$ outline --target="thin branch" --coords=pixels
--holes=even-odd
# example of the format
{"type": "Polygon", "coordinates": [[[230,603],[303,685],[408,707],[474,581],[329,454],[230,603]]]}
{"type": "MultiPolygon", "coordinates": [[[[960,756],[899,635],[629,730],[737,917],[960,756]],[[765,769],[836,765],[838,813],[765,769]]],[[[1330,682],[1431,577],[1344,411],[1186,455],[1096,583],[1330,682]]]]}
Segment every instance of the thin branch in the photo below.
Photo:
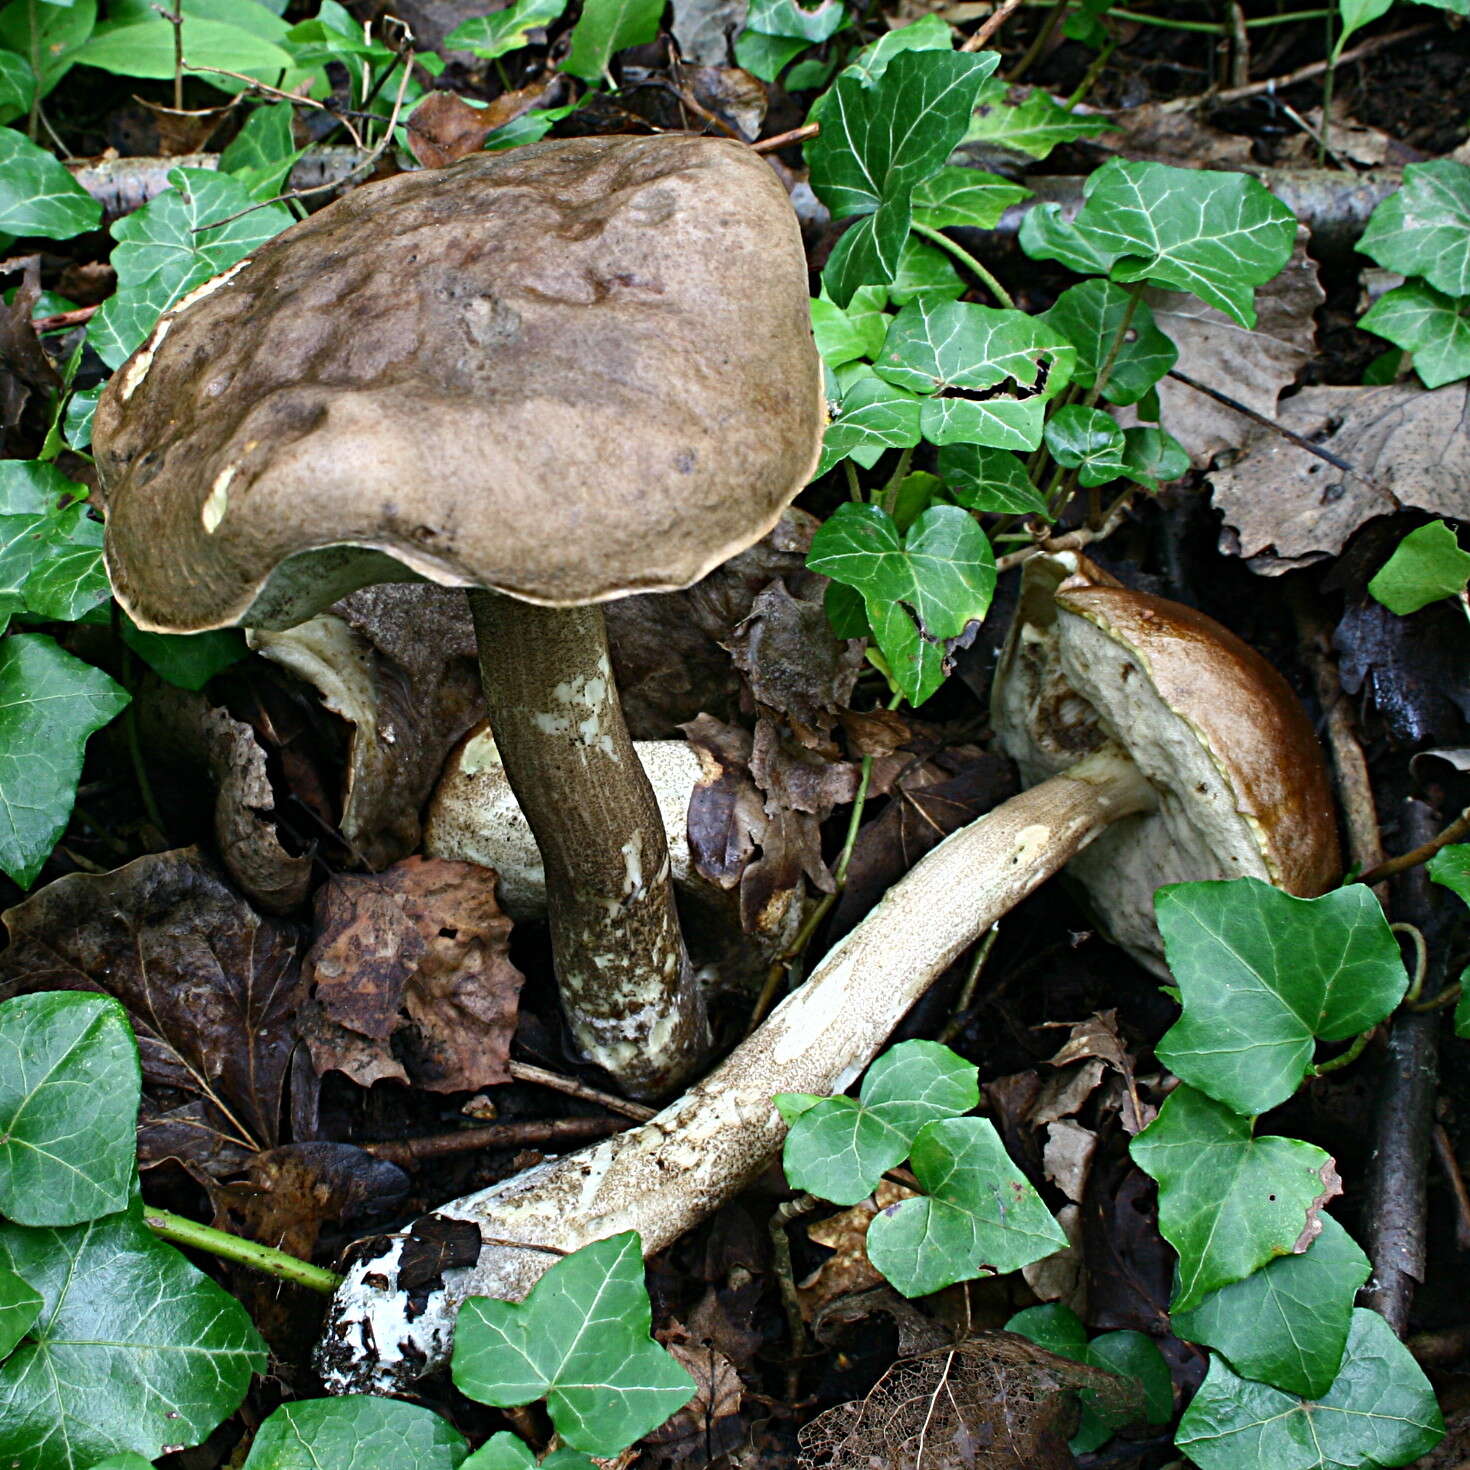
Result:
{"type": "Polygon", "coordinates": [[[539,1085],[594,1104],[627,1117],[637,1122],[643,1122],[655,1116],[655,1109],[598,1090],[580,1081],[532,1064],[511,1060],[507,1066],[510,1074],[515,1080],[539,1085]]]}
{"type": "Polygon", "coordinates": [[[820,124],[815,122],[804,125],[756,142],[750,145],[753,152],[766,153],[818,136],[821,130],[820,124]]]}
{"type": "Polygon", "coordinates": [[[974,34],[967,38],[959,49],[964,52],[974,52],[981,49],[1010,17],[1023,4],[1025,0],[1004,0],[1004,3],[999,6],[974,34]]]}
{"type": "Polygon", "coordinates": [[[1408,852],[1382,862],[1361,875],[1357,881],[1372,885],[1428,861],[1446,846],[1458,842],[1470,834],[1470,808],[1466,808],[1458,818],[1432,839],[1408,852]]]}

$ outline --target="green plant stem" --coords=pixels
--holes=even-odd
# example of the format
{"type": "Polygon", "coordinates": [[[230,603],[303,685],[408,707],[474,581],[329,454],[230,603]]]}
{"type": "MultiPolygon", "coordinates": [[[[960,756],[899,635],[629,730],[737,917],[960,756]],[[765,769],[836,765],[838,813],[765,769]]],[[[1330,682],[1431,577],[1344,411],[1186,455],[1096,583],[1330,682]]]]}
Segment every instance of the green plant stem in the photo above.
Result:
{"type": "Polygon", "coordinates": [[[1069,112],[1089,94],[1118,45],[1117,40],[1110,38],[1091,63],[1078,85],[1063,104],[1065,110],[1069,112]]]}
{"type": "Polygon", "coordinates": [[[1109,380],[1122,346],[1126,339],[1141,300],[1146,283],[1138,281],[1129,288],[1129,303],[1112,341],[1107,354],[1084,401],[1084,407],[1095,408],[1109,380]]]}
{"type": "MultiPolygon", "coordinates": [[[[1217,22],[1179,20],[1112,7],[1107,14],[1118,19],[1166,29],[1213,34],[1226,34],[1230,27],[1217,22]]],[[[1328,18],[1336,13],[1329,10],[1308,10],[1264,17],[1248,18],[1244,23],[1247,29],[1266,27],[1296,22],[1328,18]]]]}
{"type": "Polygon", "coordinates": [[[987,931],[977,947],[964,983],[955,1003],[952,1014],[939,1034],[938,1040],[943,1044],[949,1045],[960,1032],[967,1021],[979,979],[998,935],[998,922],[987,931]]]}
{"type": "Polygon", "coordinates": [[[1067,10],[1069,0],[1055,0],[1053,7],[1039,32],[1019,61],[1006,76],[1006,81],[1013,85],[1019,82],[1044,52],[1067,10]]]}
{"type": "Polygon", "coordinates": [[[994,275],[979,261],[962,247],[938,230],[914,220],[910,225],[913,232],[943,248],[976,276],[1002,306],[1008,309],[1014,309],[1014,301],[994,275]]]}
{"type": "Polygon", "coordinates": [[[32,75],[33,91],[27,126],[27,134],[32,142],[38,142],[42,85],[41,78],[41,50],[38,37],[37,0],[29,0],[27,13],[29,58],[32,75]]]}
{"type": "Polygon", "coordinates": [[[1376,1027],[1358,1035],[1342,1053],[1313,1067],[1309,1074],[1314,1076],[1320,1076],[1346,1068],[1358,1059],[1377,1029],[1376,1027]]]}
{"type": "Polygon", "coordinates": [[[161,1209],[144,1207],[144,1222],[156,1235],[174,1244],[201,1251],[323,1294],[331,1294],[344,1279],[335,1273],[270,1247],[259,1244],[161,1209]]]}
{"type": "Polygon", "coordinates": [[[1455,983],[1439,991],[1428,1000],[1411,1002],[1406,997],[1403,1008],[1416,1013],[1426,1013],[1445,1008],[1458,1002],[1461,996],[1463,987],[1460,983],[1455,983]]]}
{"type": "Polygon", "coordinates": [[[855,465],[851,459],[843,461],[850,499],[855,502],[861,503],[865,501],[866,497],[860,482],[855,465]]]}
{"type": "Polygon", "coordinates": [[[892,516],[900,485],[909,472],[914,452],[914,446],[907,446],[902,449],[894,469],[881,491],[875,493],[875,498],[886,512],[892,516]]]}
{"type": "Polygon", "coordinates": [[[1417,926],[1406,922],[1396,922],[1389,925],[1392,932],[1404,935],[1409,938],[1415,951],[1415,965],[1410,984],[1404,995],[1402,1003],[1411,1006],[1419,1000],[1427,971],[1428,953],[1427,943],[1423,933],[1417,926]]]}

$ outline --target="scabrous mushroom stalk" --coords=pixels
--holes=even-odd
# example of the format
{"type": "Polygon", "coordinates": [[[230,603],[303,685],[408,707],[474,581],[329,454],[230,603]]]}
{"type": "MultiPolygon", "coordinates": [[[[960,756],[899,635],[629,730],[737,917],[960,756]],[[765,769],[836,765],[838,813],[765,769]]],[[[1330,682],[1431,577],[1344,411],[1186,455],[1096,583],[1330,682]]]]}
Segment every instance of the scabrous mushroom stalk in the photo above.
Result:
{"type": "Polygon", "coordinates": [[[560,1255],[627,1228],[639,1230],[646,1252],[660,1250],[739,1191],[770,1162],[786,1130],[770,1099],[779,1091],[833,1092],[844,1089],[878,1052],[908,1008],[967,946],[1113,821],[1154,806],[1154,790],[1118,748],[1109,746],[951,835],[916,865],[719,1068],[644,1126],[440,1208],[436,1213],[476,1223],[486,1241],[476,1267],[444,1272],[444,1283],[410,1313],[406,1296],[394,1287],[401,1240],[352,1267],[330,1310],[317,1362],[332,1392],[397,1392],[446,1361],[458,1305],[470,1294],[519,1299],[560,1255]]]}
{"type": "Polygon", "coordinates": [[[675,907],[664,825],[653,791],[628,735],[611,671],[602,612],[599,607],[541,608],[477,590],[470,593],[490,718],[508,781],[536,839],[545,873],[548,918],[564,1012],[582,1051],[638,1095],[657,1095],[677,1083],[708,1046],[702,995],[693,982],[675,907]]]}

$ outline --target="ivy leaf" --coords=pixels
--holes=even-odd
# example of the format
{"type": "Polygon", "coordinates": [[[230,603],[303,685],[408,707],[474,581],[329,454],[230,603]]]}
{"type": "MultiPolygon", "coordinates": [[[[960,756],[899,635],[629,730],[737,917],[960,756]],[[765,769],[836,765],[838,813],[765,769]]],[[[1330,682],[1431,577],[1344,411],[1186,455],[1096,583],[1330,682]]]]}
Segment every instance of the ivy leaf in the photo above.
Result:
{"type": "Polygon", "coordinates": [[[101,206],[73,178],[54,156],[14,129],[0,128],[0,232],[12,235],[64,239],[96,228],[101,222],[101,206]]]}
{"type": "Polygon", "coordinates": [[[1058,331],[1020,311],[988,308],[970,302],[917,302],[905,307],[892,321],[873,370],[887,381],[924,397],[919,420],[924,437],[939,446],[963,441],[1003,449],[1034,450],[1041,441],[1046,400],[1058,394],[1070,379],[1076,351],[1058,331]],[[1009,382],[1013,391],[990,392],[1009,382]]]}
{"type": "Polygon", "coordinates": [[[116,1455],[112,1455],[94,1464],[90,1470],[154,1470],[153,1462],[131,1451],[127,1451],[116,1455]]]}
{"type": "Polygon", "coordinates": [[[1432,1389],[1412,1356],[1377,1313],[1355,1309],[1342,1369],[1328,1391],[1316,1400],[1303,1400],[1269,1385],[1240,1378],[1217,1356],[1179,1425],[1174,1443],[1202,1470],[1244,1470],[1265,1465],[1274,1470],[1345,1470],[1349,1467],[1404,1465],[1435,1447],[1445,1430],[1432,1389]]]}
{"type": "Polygon", "coordinates": [[[1395,614],[1406,615],[1442,598],[1456,596],[1463,591],[1470,576],[1470,554],[1461,550],[1457,536],[1443,520],[1435,520],[1408,534],[1368,584],[1370,594],[1395,614]]]}
{"type": "Polygon", "coordinates": [[[1035,516],[1051,520],[1045,500],[1027,475],[1025,467],[1016,455],[1003,450],[967,443],[942,446],[937,455],[937,469],[955,501],[970,510],[982,513],[1035,516]]]}
{"type": "Polygon", "coordinates": [[[979,1104],[977,1069],[940,1043],[913,1039],[890,1048],[873,1062],[864,1076],[859,1099],[842,1096],[813,1098],[804,1094],[777,1094],[774,1101],[791,1126],[782,1153],[786,1177],[793,1187],[842,1205],[856,1204],[875,1189],[883,1174],[907,1157],[915,1135],[930,1122],[967,1113],[979,1104]],[[801,1107],[799,1112],[788,1112],[788,1104],[801,1107]]]}
{"type": "Polygon", "coordinates": [[[1044,438],[1051,456],[1059,466],[1077,469],[1080,483],[1088,487],[1102,485],[1125,475],[1128,469],[1125,459],[1126,445],[1123,431],[1113,418],[1102,410],[1071,404],[1059,408],[1045,425],[1044,438]]]}
{"type": "Polygon", "coordinates": [[[1376,897],[1360,883],[1337,889],[1317,899],[1299,899],[1255,878],[1179,884],[1158,889],[1154,903],[1169,965],[1181,992],[1183,1015],[1156,1047],[1158,1058],[1181,1078],[1243,1115],[1260,1114],[1290,1098],[1311,1068],[1315,1040],[1344,1041],[1376,1025],[1396,1007],[1409,983],[1397,946],[1376,897]]]}
{"type": "Polygon", "coordinates": [[[1123,460],[1129,477],[1155,491],[1160,484],[1178,479],[1188,471],[1191,463],[1188,452],[1170,433],[1156,426],[1136,425],[1124,429],[1125,446],[1123,460]]]}
{"type": "Polygon", "coordinates": [[[1074,1454],[1090,1453],[1111,1438],[1116,1430],[1139,1418],[1155,1424],[1165,1423],[1174,1416],[1171,1374],[1156,1344],[1141,1332],[1126,1330],[1104,1333],[1089,1341],[1083,1323],[1071,1309],[1057,1302],[1022,1310],[1005,1323],[1005,1328],[1060,1356],[1113,1373],[1135,1385],[1133,1407],[1103,1403],[1095,1392],[1083,1389],[1080,1394],[1082,1413],[1077,1432],[1068,1443],[1074,1454]]]}
{"type": "Polygon", "coordinates": [[[106,1455],[130,1450],[152,1459],[169,1447],[197,1445],[239,1405],[252,1375],[265,1369],[266,1347],[238,1302],[147,1229],[137,1206],[87,1223],[55,1230],[0,1224],[0,1265],[19,1275],[43,1296],[43,1309],[25,1342],[0,1365],[0,1460],[11,1470],[85,1470],[106,1455]]]}
{"type": "Polygon", "coordinates": [[[461,1464],[461,1470],[539,1470],[579,1470],[598,1470],[596,1463],[587,1456],[573,1450],[556,1449],[539,1462],[526,1444],[515,1435],[506,1430],[496,1434],[461,1464]]]}
{"type": "Polygon", "coordinates": [[[1063,1248],[1067,1238],[1023,1174],[1012,1164],[992,1124],[980,1118],[954,1118],[926,1124],[914,1141],[909,1163],[926,1196],[902,1200],[875,1215],[866,1238],[870,1262],[906,1297],[924,1296],[962,1280],[1012,1271],[1063,1248]]]}
{"type": "Polygon", "coordinates": [[[569,0],[516,0],[511,5],[493,14],[473,17],[457,26],[445,39],[444,48],[469,50],[482,59],[492,60],[529,44],[532,32],[542,30],[561,17],[569,0]]]}
{"type": "Polygon", "coordinates": [[[258,201],[273,199],[280,191],[293,166],[306,150],[296,147],[293,134],[293,109],[291,103],[281,102],[255,108],[250,114],[243,128],[226,147],[220,157],[220,170],[238,179],[252,198],[258,201]]]}
{"type": "Polygon", "coordinates": [[[1420,282],[1411,282],[1385,293],[1359,320],[1359,325],[1413,354],[1414,368],[1427,388],[1436,388],[1470,375],[1470,298],[1454,299],[1420,282]]]}
{"type": "Polygon", "coordinates": [[[970,623],[983,619],[993,596],[996,575],[993,553],[984,534],[968,513],[955,506],[934,506],[922,513],[902,539],[890,515],[877,506],[850,503],[842,505],[815,534],[806,565],[856,590],[863,595],[869,622],[896,685],[914,705],[928,698],[943,679],[943,655],[937,643],[962,636],[970,623]]]}
{"type": "Polygon", "coordinates": [[[1450,297],[1470,296],[1470,165],[1446,159],[1405,166],[1403,186],[1376,207],[1357,247],[1386,269],[1408,276],[1422,277],[1431,287],[1450,297]]]}
{"type": "MultiPolygon", "coordinates": [[[[75,63],[91,66],[120,76],[162,80],[174,76],[176,60],[174,26],[160,16],[109,21],[99,24],[72,58],[75,63]]],[[[190,67],[210,67],[242,73],[272,82],[293,70],[293,57],[285,48],[253,30],[228,22],[186,13],[183,26],[183,47],[190,67]]],[[[237,90],[242,84],[209,72],[204,79],[222,90],[237,90]]]]}
{"type": "Polygon", "coordinates": [[[175,168],[168,173],[170,188],[113,225],[112,234],[118,243],[111,257],[118,276],[118,290],[102,304],[89,327],[89,341],[110,368],[118,368],[147,337],[161,314],[179,303],[188,293],[248,256],[251,252],[294,221],[283,205],[256,206],[244,183],[228,175],[204,170],[175,168]]]}
{"type": "Polygon", "coordinates": [[[1116,130],[1116,125],[1107,118],[1072,112],[1043,91],[1033,89],[1018,103],[1009,102],[1010,91],[1002,79],[989,80],[977,99],[977,106],[963,139],[964,143],[979,143],[1016,149],[1038,160],[1045,159],[1054,148],[1062,144],[1116,130]]]}
{"type": "Polygon", "coordinates": [[[1334,1219],[1321,1215],[1322,1232],[1303,1253],[1279,1257],[1245,1279],[1208,1294],[1194,1309],[1172,1313],[1171,1327],[1179,1337],[1217,1349],[1239,1374],[1312,1399],[1327,1392],[1338,1375],[1350,1331],[1355,1293],[1372,1271],[1366,1255],[1334,1219]]]}
{"type": "Polygon", "coordinates": [[[1198,1304],[1209,1292],[1244,1278],[1274,1258],[1298,1249],[1317,1207],[1340,1187],[1329,1155],[1311,1144],[1279,1137],[1252,1138],[1253,1119],[1242,1117],[1190,1086],[1182,1085],[1169,1094],[1157,1118],[1133,1140],[1130,1152],[1136,1164],[1159,1183],[1159,1230],[1180,1256],[1179,1277],[1171,1310],[1184,1311],[1198,1304]]]}
{"type": "Polygon", "coordinates": [[[135,1133],[141,1083],[137,1047],[123,1008],[111,998],[73,991],[54,991],[16,997],[0,1005],[0,1213],[23,1225],[73,1225],[125,1208],[134,1175],[135,1133]]]}
{"type": "Polygon", "coordinates": [[[612,55],[629,47],[647,43],[656,37],[664,0],[585,0],[580,17],[573,30],[570,51],[562,65],[563,70],[589,83],[598,83],[609,77],[608,68],[612,55]]]}
{"type": "Polygon", "coordinates": [[[822,457],[817,470],[818,477],[848,456],[865,468],[871,468],[888,448],[912,447],[921,441],[920,402],[914,395],[884,382],[870,372],[855,379],[841,399],[836,413],[825,430],[822,457]]]}
{"type": "Polygon", "coordinates": [[[745,28],[735,41],[736,64],[770,84],[788,64],[805,49],[828,39],[849,22],[847,12],[840,0],[826,0],[810,8],[791,0],[752,0],[746,15],[745,28]]]}
{"type": "Polygon", "coordinates": [[[887,300],[887,293],[884,287],[865,287],[854,294],[846,309],[839,307],[825,295],[812,298],[810,305],[814,338],[820,354],[829,368],[837,368],[849,362],[876,356],[881,349],[888,320],[883,308],[887,300]]]}
{"type": "Polygon", "coordinates": [[[1157,327],[1147,302],[1134,300],[1134,295],[1109,280],[1088,280],[1066,290],[1042,317],[1068,340],[1078,352],[1072,379],[1082,387],[1091,389],[1111,355],[1111,368],[1101,396],[1119,405],[1136,404],[1174,365],[1179,354],[1173,342],[1157,327]]]}
{"type": "Polygon", "coordinates": [[[119,629],[123,642],[166,681],[178,687],[194,691],[201,690],[214,676],[243,659],[249,651],[243,634],[237,629],[223,629],[194,634],[161,634],[140,630],[124,610],[119,609],[119,629]]]}
{"type": "Polygon", "coordinates": [[[399,1466],[420,1470],[456,1470],[468,1452],[467,1442],[444,1418],[428,1409],[395,1399],[364,1395],[350,1395],[333,1398],[300,1401],[281,1405],[260,1426],[242,1470],[379,1470],[399,1466]]]}
{"type": "Polygon", "coordinates": [[[912,189],[942,166],[963,133],[979,86],[998,63],[998,56],[934,51],[904,51],[894,56],[871,86],[852,72],[843,72],[826,95],[821,112],[822,133],[805,146],[812,188],[836,218],[868,216],[840,239],[823,276],[833,300],[844,306],[858,286],[892,281],[909,228],[912,189]]]}
{"type": "Polygon", "coordinates": [[[900,250],[898,268],[887,290],[891,303],[897,307],[916,302],[935,304],[956,299],[965,294],[966,284],[956,270],[948,254],[910,234],[900,250]]]}
{"type": "Polygon", "coordinates": [[[1128,283],[1142,281],[1190,292],[1246,328],[1255,325],[1254,288],[1276,276],[1290,259],[1297,227],[1294,214],[1254,178],[1242,174],[1180,168],[1162,164],[1113,159],[1090,175],[1084,187],[1084,204],[1072,224],[1066,225],[1053,205],[1021,240],[1026,253],[1088,270],[1097,269],[1075,263],[1090,257],[1102,263],[1113,280],[1128,283]]]}
{"type": "Polygon", "coordinates": [[[107,675],[66,653],[49,637],[31,634],[11,636],[0,643],[0,867],[24,889],[34,880],[64,830],[72,808],[87,736],[110,721],[128,702],[128,694],[107,675]]]}
{"type": "Polygon", "coordinates": [[[18,1275],[9,1269],[0,1267],[0,1361],[7,1357],[37,1320],[43,1303],[41,1296],[18,1275]]]}
{"type": "Polygon", "coordinates": [[[1470,844],[1452,844],[1443,848],[1429,860],[1426,871],[1431,880],[1451,890],[1470,906],[1470,844]]]}
{"type": "Polygon", "coordinates": [[[30,110],[36,88],[44,99],[74,64],[76,52],[91,34],[96,20],[96,0],[72,0],[71,5],[34,4],[29,0],[12,0],[0,13],[0,46],[24,64],[28,79],[22,86],[23,105],[0,115],[0,120],[7,121],[30,110]]]}
{"type": "Polygon", "coordinates": [[[587,1246],[554,1264],[520,1304],[476,1296],[465,1300],[456,1325],[452,1370],[455,1385],[470,1397],[500,1407],[528,1403],[545,1396],[553,1425],[569,1447],[609,1458],[663,1422],[692,1397],[696,1387],[686,1372],[650,1336],[651,1316],[638,1234],[630,1230],[587,1246]]]}
{"type": "Polygon", "coordinates": [[[1030,197],[1032,191],[998,176],[962,166],[944,166],[917,185],[912,197],[914,219],[935,229],[958,227],[989,229],[997,224],[1008,207],[1030,197]]]}
{"type": "Polygon", "coordinates": [[[9,51],[0,51],[0,122],[7,122],[30,111],[36,88],[34,74],[26,60],[21,56],[9,51]]]}

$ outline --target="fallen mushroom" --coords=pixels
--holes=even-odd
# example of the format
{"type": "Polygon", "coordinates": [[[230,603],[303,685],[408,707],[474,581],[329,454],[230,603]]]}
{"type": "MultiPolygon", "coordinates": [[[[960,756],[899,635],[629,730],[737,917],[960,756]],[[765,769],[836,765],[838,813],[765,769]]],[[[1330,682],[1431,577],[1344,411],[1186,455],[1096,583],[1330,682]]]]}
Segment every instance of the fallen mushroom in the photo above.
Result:
{"type": "MultiPolygon", "coordinates": [[[[1319,892],[1336,877],[1336,836],[1324,771],[1310,724],[1283,679],[1233,635],[1188,608],[1077,576],[1080,558],[1033,561],[1001,681],[1047,676],[1032,735],[1071,743],[1071,765],[947,838],[912,869],[718,1069],[642,1127],[439,1208],[438,1214],[474,1222],[485,1240],[476,1266],[445,1272],[441,1284],[410,1299],[396,1287],[399,1239],[354,1262],[330,1309],[317,1363],[332,1390],[398,1391],[447,1359],[457,1306],[470,1293],[519,1299],[558,1255],[623,1229],[638,1229],[647,1252],[659,1250],[743,1188],[775,1155],[785,1128],[770,1099],[780,1091],[835,1092],[849,1085],[936,976],[1013,905],[1117,823],[1158,819],[1152,837],[1181,833],[1185,846],[1176,856],[1144,844],[1167,878],[1234,876],[1242,869],[1289,884],[1299,894],[1319,892]],[[1198,838],[1231,829],[1230,807],[1236,827],[1259,828],[1264,839],[1253,860],[1237,841],[1216,856],[1198,838]],[[1104,665],[1081,689],[1066,685],[1080,656],[1104,665]],[[1249,724],[1263,751],[1241,750],[1239,737],[1249,724]],[[1202,814],[1181,823],[1171,814],[1199,802],[1202,814]]],[[[1102,883],[1093,892],[1098,905],[1147,903],[1147,895],[1131,885],[1102,883]]],[[[1127,937],[1151,928],[1151,917],[1128,925],[1113,911],[1114,932],[1127,937]]]]}
{"type": "Polygon", "coordinates": [[[630,592],[682,588],[763,535],[811,475],[825,418],[822,372],[810,333],[805,256],[787,195],[766,161],[732,141],[671,134],[537,143],[366,186],[300,223],[175,305],[106,387],[93,434],[107,502],[107,562],[119,600],[143,629],[188,633],[230,625],[287,628],[368,583],[420,579],[470,588],[489,708],[502,756],[544,858],[558,982],[571,1028],[587,1055],[640,1095],[663,1092],[703,1059],[708,1031],[675,914],[662,823],[622,721],[598,603],[630,592]]]}

